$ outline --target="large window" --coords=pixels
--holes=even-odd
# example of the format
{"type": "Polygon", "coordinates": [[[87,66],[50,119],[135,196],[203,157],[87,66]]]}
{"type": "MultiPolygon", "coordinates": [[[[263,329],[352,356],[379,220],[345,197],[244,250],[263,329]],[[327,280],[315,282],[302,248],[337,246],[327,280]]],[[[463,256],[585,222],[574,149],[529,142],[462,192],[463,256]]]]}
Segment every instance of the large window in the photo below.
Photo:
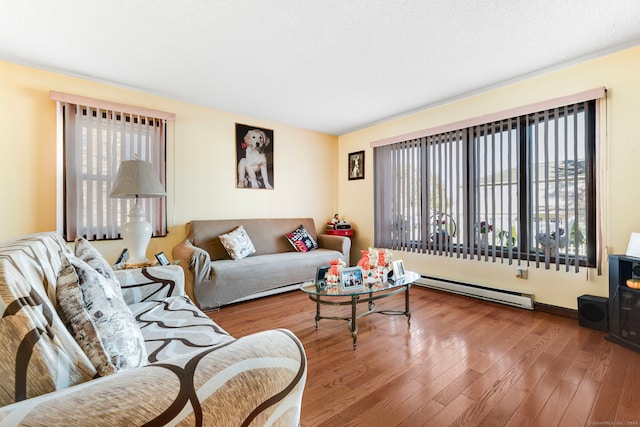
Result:
{"type": "Polygon", "coordinates": [[[595,174],[596,150],[596,100],[586,101],[432,134],[375,147],[375,246],[490,261],[525,262],[577,271],[580,265],[594,266],[596,262],[596,178],[595,174]]]}
{"type": "MultiPolygon", "coordinates": [[[[162,184],[165,185],[166,143],[165,120],[149,114],[132,113],[122,109],[102,108],[89,100],[89,103],[59,102],[63,127],[63,162],[64,196],[62,233],[69,242],[82,235],[90,240],[119,239],[121,226],[128,221],[127,214],[134,199],[117,199],[109,196],[121,161],[133,159],[148,160],[153,164],[162,184]]],[[[162,236],[167,234],[166,205],[165,198],[147,198],[140,201],[152,226],[154,236],[162,236]]]]}

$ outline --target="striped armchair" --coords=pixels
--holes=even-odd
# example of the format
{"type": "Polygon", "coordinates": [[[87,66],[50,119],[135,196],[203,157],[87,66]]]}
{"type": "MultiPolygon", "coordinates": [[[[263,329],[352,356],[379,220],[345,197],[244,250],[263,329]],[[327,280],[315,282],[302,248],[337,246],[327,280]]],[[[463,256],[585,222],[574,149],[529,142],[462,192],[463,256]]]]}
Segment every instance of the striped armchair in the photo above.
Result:
{"type": "Polygon", "coordinates": [[[176,265],[115,272],[124,299],[142,335],[147,359],[142,366],[99,377],[95,367],[59,314],[61,308],[56,298],[56,289],[63,260],[74,255],[69,246],[55,232],[30,235],[0,244],[0,303],[3,313],[0,323],[0,371],[2,375],[0,395],[0,425],[68,425],[204,425],[221,426],[260,425],[299,426],[301,401],[306,378],[306,357],[300,341],[288,330],[271,330],[237,339],[230,336],[196,307],[184,293],[183,270],[176,265]]]}

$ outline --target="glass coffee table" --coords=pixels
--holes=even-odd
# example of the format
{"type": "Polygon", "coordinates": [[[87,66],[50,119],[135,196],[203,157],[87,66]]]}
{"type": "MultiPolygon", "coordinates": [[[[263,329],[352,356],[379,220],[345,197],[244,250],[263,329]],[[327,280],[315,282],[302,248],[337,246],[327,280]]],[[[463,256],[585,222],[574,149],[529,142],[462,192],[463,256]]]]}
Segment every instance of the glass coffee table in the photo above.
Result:
{"type": "Polygon", "coordinates": [[[303,292],[307,293],[310,299],[316,303],[315,326],[317,330],[321,319],[343,320],[348,322],[353,341],[353,349],[357,349],[357,336],[358,332],[357,319],[375,313],[390,315],[406,315],[409,326],[411,317],[409,305],[409,287],[421,277],[418,273],[407,271],[401,279],[391,282],[378,281],[366,283],[364,287],[356,289],[343,290],[339,285],[335,287],[319,287],[315,281],[304,282],[300,288],[303,292]],[[377,310],[376,301],[403,292],[405,293],[405,310],[377,310]],[[321,316],[321,305],[342,306],[351,305],[351,315],[343,317],[337,316],[321,316]],[[357,304],[367,303],[367,311],[357,314],[357,304]]]}

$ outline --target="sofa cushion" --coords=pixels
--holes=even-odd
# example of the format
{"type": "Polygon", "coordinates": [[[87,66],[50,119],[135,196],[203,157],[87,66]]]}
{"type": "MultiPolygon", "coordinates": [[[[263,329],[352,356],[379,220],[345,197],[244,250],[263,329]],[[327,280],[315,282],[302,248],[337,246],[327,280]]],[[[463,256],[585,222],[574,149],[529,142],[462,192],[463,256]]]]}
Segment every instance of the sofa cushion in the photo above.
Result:
{"type": "Polygon", "coordinates": [[[258,219],[210,220],[198,220],[190,221],[187,225],[187,237],[194,246],[201,248],[207,252],[212,260],[226,260],[230,259],[218,236],[229,232],[242,225],[249,236],[256,250],[254,256],[284,252],[295,252],[285,235],[302,224],[317,242],[317,235],[314,220],[310,218],[277,218],[265,219],[258,219]]]}
{"type": "Polygon", "coordinates": [[[122,297],[118,283],[103,276],[86,263],[78,258],[64,256],[57,280],[57,300],[59,313],[74,337],[94,365],[99,375],[104,376],[146,364],[147,358],[143,337],[130,310],[122,297]]]}
{"type": "Polygon", "coordinates": [[[307,252],[314,249],[318,248],[318,244],[311,236],[307,230],[303,225],[301,225],[293,231],[286,234],[286,237],[293,247],[299,252],[307,252]]]}
{"type": "Polygon", "coordinates": [[[75,240],[74,250],[75,256],[82,260],[106,278],[116,280],[114,271],[110,264],[106,260],[101,253],[97,251],[91,243],[83,237],[79,236],[75,240]]]}
{"type": "Polygon", "coordinates": [[[235,260],[239,260],[247,257],[255,252],[255,248],[251,240],[241,224],[239,227],[228,233],[218,236],[222,244],[231,258],[235,260]]]}
{"type": "Polygon", "coordinates": [[[2,382],[0,389],[0,407],[5,405],[58,390],[90,380],[97,372],[80,347],[75,341],[55,311],[55,289],[56,277],[60,264],[60,253],[72,254],[69,247],[56,232],[34,234],[0,243],[0,305],[1,309],[0,324],[0,335],[2,342],[0,349],[0,375],[2,382]]]}
{"type": "Polygon", "coordinates": [[[205,282],[194,289],[197,301],[203,307],[209,307],[214,302],[223,305],[243,297],[265,291],[314,279],[318,266],[329,265],[330,260],[339,258],[343,255],[337,251],[320,248],[306,253],[295,251],[251,257],[236,261],[232,260],[220,260],[210,263],[211,276],[215,283],[205,282]]]}

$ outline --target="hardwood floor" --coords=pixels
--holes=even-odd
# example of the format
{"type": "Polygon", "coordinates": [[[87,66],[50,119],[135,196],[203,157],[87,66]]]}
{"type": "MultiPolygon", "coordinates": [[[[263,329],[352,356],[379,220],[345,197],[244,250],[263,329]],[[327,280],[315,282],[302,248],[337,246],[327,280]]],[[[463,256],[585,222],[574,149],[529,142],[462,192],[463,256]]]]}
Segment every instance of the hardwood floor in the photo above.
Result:
{"type": "MultiPolygon", "coordinates": [[[[301,426],[556,426],[640,425],[640,354],[604,339],[605,333],[581,327],[576,320],[547,313],[520,309],[414,286],[411,290],[411,326],[407,326],[406,317],[375,314],[359,320],[358,350],[354,351],[346,321],[322,320],[317,331],[314,324],[315,306],[303,292],[296,291],[224,307],[218,312],[210,312],[209,316],[235,337],[272,328],[287,328],[296,334],[305,346],[308,360],[308,375],[302,410],[301,426]]],[[[379,307],[402,309],[404,302],[402,294],[379,301],[379,307]]],[[[349,307],[327,307],[331,311],[343,313],[349,307]]]]}

